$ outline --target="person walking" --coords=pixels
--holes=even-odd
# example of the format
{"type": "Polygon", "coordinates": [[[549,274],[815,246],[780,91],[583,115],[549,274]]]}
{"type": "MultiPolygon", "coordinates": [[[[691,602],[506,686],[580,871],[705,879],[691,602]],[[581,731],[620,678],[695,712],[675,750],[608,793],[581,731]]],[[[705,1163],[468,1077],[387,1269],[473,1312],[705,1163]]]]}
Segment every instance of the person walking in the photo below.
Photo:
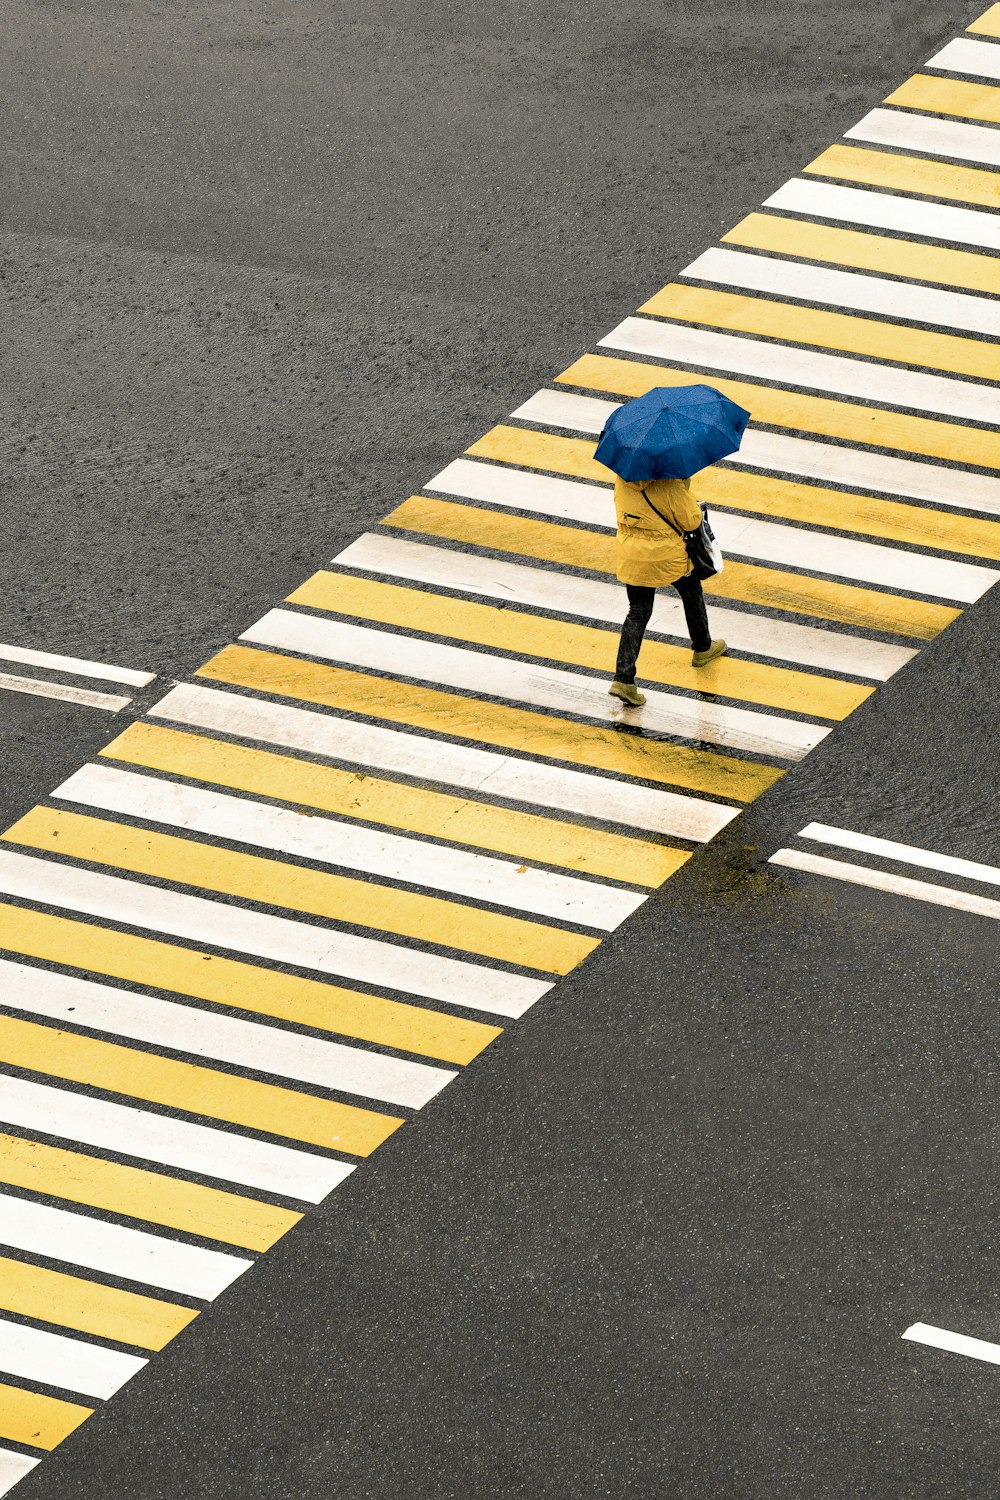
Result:
{"type": "Polygon", "coordinates": [[[692,570],[683,534],[697,529],[702,523],[702,510],[691,494],[691,479],[660,479],[641,484],[616,478],[614,496],[617,520],[616,575],[626,588],[629,608],[621,633],[614,678],[608,692],[630,706],[641,706],[646,698],[635,686],[638,657],[658,587],[673,586],[680,597],[693,650],[692,666],[701,668],[725,653],[726,641],[711,638],[702,584],[692,570]]]}
{"type": "Polygon", "coordinates": [[[641,706],[647,699],[635,686],[637,660],[658,587],[671,585],[680,596],[693,649],[692,666],[702,668],[726,652],[726,641],[711,639],[701,580],[718,572],[723,564],[702,509],[691,494],[691,476],[738,450],[751,414],[714,387],[700,384],[655,387],[615,408],[606,420],[595,451],[595,460],[616,475],[614,493],[617,523],[617,576],[626,587],[630,607],[621,632],[614,679],[608,692],[630,706],[641,706]]]}

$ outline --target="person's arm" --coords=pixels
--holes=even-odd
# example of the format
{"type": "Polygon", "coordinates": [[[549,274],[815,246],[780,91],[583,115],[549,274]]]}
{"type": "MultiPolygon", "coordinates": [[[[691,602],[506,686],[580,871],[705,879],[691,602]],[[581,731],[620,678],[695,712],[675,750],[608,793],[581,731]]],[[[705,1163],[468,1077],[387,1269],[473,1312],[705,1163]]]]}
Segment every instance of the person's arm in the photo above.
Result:
{"type": "Polygon", "coordinates": [[[674,516],[678,525],[685,531],[693,531],[701,525],[703,518],[701,508],[691,491],[691,480],[684,480],[684,494],[677,495],[676,502],[673,506],[674,516]]]}

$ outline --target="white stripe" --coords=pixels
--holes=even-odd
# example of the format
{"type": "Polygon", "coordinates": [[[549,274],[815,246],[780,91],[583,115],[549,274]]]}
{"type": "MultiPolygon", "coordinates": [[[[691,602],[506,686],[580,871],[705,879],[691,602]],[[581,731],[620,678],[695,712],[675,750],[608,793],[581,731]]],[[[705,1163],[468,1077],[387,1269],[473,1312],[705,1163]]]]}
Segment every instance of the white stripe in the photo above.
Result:
{"type": "MultiPolygon", "coordinates": [[[[927,154],[988,164],[993,167],[1000,166],[1000,132],[981,126],[888,109],[874,109],[846,133],[847,137],[875,144],[921,152],[927,154]]],[[[835,170],[828,175],[838,175],[835,170]]]]}
{"type": "Polygon", "coordinates": [[[118,712],[133,701],[130,697],[104,693],[74,686],[4,673],[0,673],[0,689],[101,709],[111,712],[118,712]]]}
{"type": "Polygon", "coordinates": [[[1000,869],[983,863],[946,855],[898,842],[862,834],[812,821],[798,836],[842,847],[992,885],[1000,885],[1000,869]]]}
{"type": "Polygon", "coordinates": [[[930,556],[909,550],[837,536],[818,530],[806,530],[735,514],[725,509],[712,510],[712,525],[724,553],[837,576],[890,589],[900,589],[929,596],[968,603],[976,601],[1000,579],[997,569],[930,556]]]}
{"type": "Polygon", "coordinates": [[[59,1139],[126,1154],[134,1158],[312,1203],[319,1203],[354,1170],[353,1164],[154,1113],[28,1080],[0,1075],[0,1121],[59,1139]]]}
{"type": "MultiPolygon", "coordinates": [[[[893,230],[920,237],[1000,250],[1000,215],[833,184],[816,180],[792,179],[766,200],[764,207],[872,228],[893,230]]],[[[788,242],[789,253],[794,251],[794,243],[788,242]]]]}
{"type": "Polygon", "coordinates": [[[79,676],[141,687],[154,681],[156,674],[118,667],[83,659],[0,643],[0,659],[55,670],[63,670],[79,676]]]}
{"type": "MultiPolygon", "coordinates": [[[[339,662],[550,709],[568,711],[609,724],[622,721],[622,706],[608,694],[606,679],[423,640],[276,609],[247,631],[242,639],[339,662]]],[[[798,760],[830,733],[827,728],[770,714],[714,704],[650,689],[640,717],[625,720],[661,732],[763,754],[798,760]]],[[[377,714],[377,684],[372,685],[372,710],[377,714]]]]}
{"type": "Polygon", "coordinates": [[[607,487],[533,473],[528,474],[514,469],[461,459],[452,463],[423,488],[463,498],[486,501],[494,504],[564,519],[580,520],[589,525],[614,528],[613,503],[607,487]],[[527,503],[526,483],[530,489],[531,503],[527,503]]]}
{"type": "Polygon", "coordinates": [[[907,282],[725,249],[710,249],[685,269],[683,276],[720,285],[877,314],[885,317],[937,325],[1000,337],[1000,300],[942,289],[918,282],[907,282]]]}
{"type": "Polygon", "coordinates": [[[903,1339],[922,1343],[928,1346],[974,1358],[993,1364],[1000,1364],[1000,1344],[989,1342],[976,1338],[955,1333],[925,1323],[917,1323],[910,1326],[902,1335],[903,1339]]]}
{"type": "Polygon", "coordinates": [[[0,1448],[0,1497],[7,1495],[11,1490],[37,1466],[40,1460],[5,1448],[0,1448]]]}
{"type": "Polygon", "coordinates": [[[196,1246],[0,1193],[0,1242],[15,1249],[204,1300],[213,1300],[255,1263],[251,1260],[196,1246]]]}
{"type": "Polygon", "coordinates": [[[307,968],[500,1015],[518,1017],[551,988],[551,984],[505,973],[494,969],[230,905],[125,879],[10,852],[0,849],[0,890],[29,900],[135,926],[301,968],[307,968]]]}
{"type": "MultiPolygon", "coordinates": [[[[780,433],[758,430],[751,426],[744,435],[740,450],[725,461],[726,465],[753,467],[1000,516],[1000,482],[993,476],[780,433]]],[[[596,433],[617,404],[558,391],[540,391],[519,409],[526,420],[596,433]]],[[[525,502],[520,508],[548,513],[543,505],[528,506],[527,500],[537,476],[515,472],[517,478],[525,482],[525,502]]],[[[606,512],[592,524],[607,525],[606,512]]],[[[466,465],[470,468],[488,469],[488,465],[466,465]]],[[[489,492],[477,497],[490,500],[489,492]]]]}
{"type": "MultiPolygon", "coordinates": [[[[601,341],[600,345],[646,356],[722,371],[876,403],[882,407],[895,407],[1000,425],[1000,389],[993,385],[957,380],[830,353],[683,325],[664,323],[630,316],[601,341]]],[[[996,217],[1000,245],[1000,216],[996,217]]]]}
{"type": "Polygon", "coordinates": [[[631,784],[625,780],[544,764],[470,746],[459,745],[326,714],[191,685],[176,687],[151,709],[149,715],[189,726],[231,735],[419,779],[631,827],[704,842],[739,815],[737,808],[631,784]]]}
{"type": "Polygon", "coordinates": [[[926,66],[991,79],[1000,79],[1000,47],[988,42],[981,42],[969,38],[961,37],[952,40],[927,61],[926,66]]]}
{"type": "Polygon", "coordinates": [[[785,434],[748,430],[738,453],[725,460],[728,466],[747,466],[805,477],[867,491],[905,497],[1000,517],[1000,483],[991,475],[790,436],[785,434]]]}
{"type": "MultiPolygon", "coordinates": [[[[337,562],[364,570],[535,608],[549,609],[584,619],[620,623],[626,608],[621,587],[570,574],[553,572],[377,534],[365,534],[339,555],[337,562]]],[[[773,659],[884,680],[916,654],[912,651],[868,640],[718,607],[713,600],[711,618],[715,633],[725,638],[731,647],[773,659]]],[[[648,635],[658,634],[688,639],[682,605],[663,590],[657,594],[648,635]]]]}
{"type": "Polygon", "coordinates": [[[112,1396],[148,1363],[147,1359],[85,1342],[65,1335],[18,1324],[0,1317],[0,1372],[87,1396],[105,1399],[112,1396]]]}
{"type": "Polygon", "coordinates": [[[85,766],[52,795],[122,814],[298,856],[504,906],[523,912],[612,931],[643,903],[645,896],[608,886],[391,833],[189,786],[158,780],[106,766],[85,766]]]}
{"type": "Polygon", "coordinates": [[[871,888],[993,919],[1000,920],[1000,901],[995,900],[873,869],[868,867],[825,858],[805,851],[782,849],[772,856],[769,862],[871,888]]]}
{"type": "MultiPolygon", "coordinates": [[[[511,413],[511,418],[543,425],[572,429],[596,436],[601,432],[606,422],[622,403],[581,395],[573,392],[543,388],[529,398],[511,413]]],[[[607,524],[607,500],[602,512],[600,524],[607,524]]],[[[481,498],[490,499],[489,494],[481,498]]]]}
{"type": "Polygon", "coordinates": [[[101,1032],[295,1081],[397,1105],[420,1109],[456,1076],[456,1072],[407,1061],[245,1020],[110,987],[87,979],[40,970],[0,958],[0,998],[5,1008],[47,1017],[101,1032]]]}

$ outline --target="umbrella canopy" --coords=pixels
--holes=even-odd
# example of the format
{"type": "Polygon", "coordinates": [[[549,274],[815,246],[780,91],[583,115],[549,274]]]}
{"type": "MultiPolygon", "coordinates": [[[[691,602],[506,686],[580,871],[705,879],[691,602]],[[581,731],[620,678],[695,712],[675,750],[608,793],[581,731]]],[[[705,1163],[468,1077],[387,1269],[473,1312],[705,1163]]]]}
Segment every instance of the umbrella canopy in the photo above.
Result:
{"type": "Polygon", "coordinates": [[[626,480],[640,483],[665,478],[685,478],[738,450],[751,414],[709,385],[696,384],[688,386],[655,388],[640,397],[627,401],[607,420],[595,453],[596,460],[626,480]]]}

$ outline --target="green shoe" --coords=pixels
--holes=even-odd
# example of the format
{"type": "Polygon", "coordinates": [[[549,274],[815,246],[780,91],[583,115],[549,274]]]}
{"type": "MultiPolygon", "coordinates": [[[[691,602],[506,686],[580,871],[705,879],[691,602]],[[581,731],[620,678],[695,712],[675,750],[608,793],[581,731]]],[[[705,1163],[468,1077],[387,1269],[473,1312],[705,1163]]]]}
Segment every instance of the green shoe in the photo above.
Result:
{"type": "Polygon", "coordinates": [[[702,652],[694,651],[692,658],[693,667],[700,668],[705,666],[726,652],[727,646],[725,640],[714,640],[708,650],[702,652]]]}
{"type": "Polygon", "coordinates": [[[631,706],[642,706],[646,701],[645,695],[637,690],[634,685],[615,680],[608,689],[609,694],[618,698],[624,703],[631,706]]]}

